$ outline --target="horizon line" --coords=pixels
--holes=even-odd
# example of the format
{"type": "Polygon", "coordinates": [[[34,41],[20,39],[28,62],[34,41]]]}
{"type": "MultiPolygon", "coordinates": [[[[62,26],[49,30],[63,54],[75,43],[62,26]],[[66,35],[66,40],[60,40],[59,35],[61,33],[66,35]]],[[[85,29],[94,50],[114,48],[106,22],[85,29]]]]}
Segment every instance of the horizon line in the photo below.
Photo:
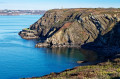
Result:
{"type": "MultiPolygon", "coordinates": [[[[46,9],[48,10],[44,9],[45,10],[41,9],[0,9],[1,10],[38,10],[45,11],[55,9],[81,9],[79,8],[53,8],[51,9],[46,9]]],[[[94,9],[96,8],[101,9],[99,8],[104,9],[120,9],[120,7],[80,7],[83,9],[94,9]]]]}

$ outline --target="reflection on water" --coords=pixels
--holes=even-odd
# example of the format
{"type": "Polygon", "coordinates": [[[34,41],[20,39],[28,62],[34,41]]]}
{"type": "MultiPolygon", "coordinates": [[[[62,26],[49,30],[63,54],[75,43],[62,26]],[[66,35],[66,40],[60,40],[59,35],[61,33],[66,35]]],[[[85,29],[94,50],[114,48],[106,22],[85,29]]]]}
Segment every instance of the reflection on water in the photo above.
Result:
{"type": "Polygon", "coordinates": [[[94,51],[90,50],[80,49],[80,51],[84,56],[86,61],[91,61],[89,62],[93,61],[96,61],[97,59],[97,53],[94,51]]]}
{"type": "Polygon", "coordinates": [[[72,58],[73,60],[73,58],[80,61],[89,61],[90,62],[98,60],[97,59],[97,53],[91,50],[87,50],[78,48],[48,48],[47,50],[46,48],[46,53],[51,53],[59,55],[57,56],[62,56],[60,55],[67,57],[68,58],[72,58]]]}

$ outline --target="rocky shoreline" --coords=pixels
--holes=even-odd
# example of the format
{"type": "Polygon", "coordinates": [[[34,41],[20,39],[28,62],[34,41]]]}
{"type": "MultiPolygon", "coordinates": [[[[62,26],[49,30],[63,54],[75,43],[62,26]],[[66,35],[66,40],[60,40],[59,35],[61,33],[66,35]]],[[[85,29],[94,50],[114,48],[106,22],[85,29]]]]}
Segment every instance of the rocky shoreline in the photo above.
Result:
{"type": "Polygon", "coordinates": [[[81,46],[80,45],[70,44],[56,44],[52,45],[48,43],[38,43],[38,45],[37,43],[35,47],[39,48],[43,47],[56,48],[62,47],[63,48],[81,48],[81,46]]]}

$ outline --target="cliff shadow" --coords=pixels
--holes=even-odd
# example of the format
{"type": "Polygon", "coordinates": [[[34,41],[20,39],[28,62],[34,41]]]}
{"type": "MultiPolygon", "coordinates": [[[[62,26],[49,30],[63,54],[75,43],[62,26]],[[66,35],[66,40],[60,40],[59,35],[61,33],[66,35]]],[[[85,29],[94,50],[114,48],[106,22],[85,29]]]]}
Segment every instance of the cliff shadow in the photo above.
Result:
{"type": "Polygon", "coordinates": [[[107,59],[108,58],[113,58],[111,57],[118,55],[116,54],[120,54],[120,22],[116,23],[114,27],[107,33],[103,35],[102,36],[100,32],[99,31],[98,37],[92,42],[86,43],[81,46],[81,48],[88,49],[88,50],[92,50],[96,51],[99,55],[100,56],[104,57],[103,56],[107,59]]]}

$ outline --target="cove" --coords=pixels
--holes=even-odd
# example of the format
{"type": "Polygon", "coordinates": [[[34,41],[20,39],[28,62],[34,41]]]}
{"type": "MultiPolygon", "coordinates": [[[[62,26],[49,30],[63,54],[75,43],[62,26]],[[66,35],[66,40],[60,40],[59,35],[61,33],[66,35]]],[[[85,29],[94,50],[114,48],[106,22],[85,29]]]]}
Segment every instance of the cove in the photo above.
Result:
{"type": "Polygon", "coordinates": [[[90,52],[90,53],[86,50],[74,48],[35,48],[36,40],[26,40],[21,38],[18,34],[18,32],[22,30],[23,28],[27,28],[32,24],[38,20],[42,15],[21,15],[19,16],[0,16],[0,79],[17,79],[21,78],[42,76],[48,74],[52,72],[60,72],[66,69],[72,68],[76,66],[81,65],[76,63],[77,61],[84,60],[94,61],[95,60],[97,55],[96,54],[95,52],[90,52]]]}

